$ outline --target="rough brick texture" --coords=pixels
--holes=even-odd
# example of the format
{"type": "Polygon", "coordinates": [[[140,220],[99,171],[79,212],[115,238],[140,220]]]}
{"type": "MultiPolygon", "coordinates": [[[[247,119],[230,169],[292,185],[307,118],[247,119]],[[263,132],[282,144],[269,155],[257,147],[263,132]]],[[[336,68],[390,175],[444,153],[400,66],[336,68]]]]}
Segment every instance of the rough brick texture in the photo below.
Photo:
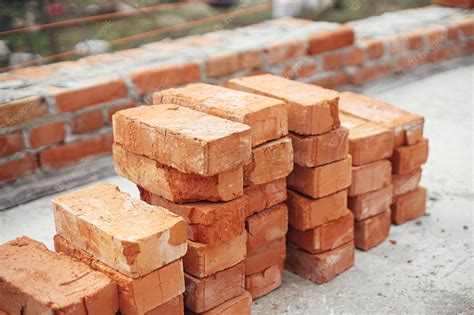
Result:
{"type": "Polygon", "coordinates": [[[427,192],[426,188],[420,186],[415,190],[399,196],[395,199],[393,204],[391,205],[392,217],[392,223],[398,225],[417,218],[425,214],[426,208],[426,204],[427,192]]]}
{"type": "Polygon", "coordinates": [[[282,178],[277,180],[262,184],[249,186],[244,189],[244,195],[247,202],[247,206],[246,217],[248,217],[267,208],[269,208],[283,202],[287,199],[286,178],[282,178]]]}

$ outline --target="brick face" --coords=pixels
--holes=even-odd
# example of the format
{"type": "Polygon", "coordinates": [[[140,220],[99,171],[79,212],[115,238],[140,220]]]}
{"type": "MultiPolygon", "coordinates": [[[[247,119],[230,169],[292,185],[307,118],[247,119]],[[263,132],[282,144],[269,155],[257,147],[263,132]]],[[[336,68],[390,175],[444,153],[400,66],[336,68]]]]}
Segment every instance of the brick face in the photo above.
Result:
{"type": "Polygon", "coordinates": [[[37,126],[30,130],[29,139],[31,148],[36,148],[41,146],[46,145],[57,143],[63,141],[65,136],[64,125],[64,121],[57,121],[48,123],[37,126]]]}
{"type": "Polygon", "coordinates": [[[6,156],[20,151],[23,150],[24,146],[22,134],[20,131],[17,131],[12,133],[0,136],[0,157],[6,156]]]}
{"type": "Polygon", "coordinates": [[[59,168],[78,161],[86,157],[107,153],[111,153],[112,137],[110,134],[104,135],[57,146],[46,149],[39,153],[41,168],[59,168]]]}
{"type": "Polygon", "coordinates": [[[103,117],[101,111],[92,111],[94,112],[89,112],[78,115],[73,118],[73,133],[77,134],[81,134],[86,133],[100,129],[104,126],[104,122],[103,117]]]}
{"type": "Polygon", "coordinates": [[[352,45],[354,41],[354,34],[352,28],[348,26],[342,26],[333,30],[323,31],[314,34],[310,37],[309,48],[309,54],[313,55],[332,50],[352,45]]]}
{"type": "Polygon", "coordinates": [[[260,66],[261,64],[261,53],[258,51],[248,51],[246,52],[226,52],[215,55],[206,60],[205,65],[206,70],[206,74],[210,77],[218,77],[228,75],[235,72],[260,66]]]}
{"type": "Polygon", "coordinates": [[[42,102],[41,97],[37,96],[33,96],[2,104],[0,104],[0,129],[6,127],[17,125],[31,120],[37,118],[44,116],[47,112],[47,108],[42,102]]]}
{"type": "Polygon", "coordinates": [[[134,107],[138,105],[138,103],[134,101],[121,105],[117,105],[112,107],[108,109],[108,124],[112,124],[112,116],[118,111],[123,110],[134,107]]]}
{"type": "Polygon", "coordinates": [[[273,64],[287,60],[292,59],[299,57],[304,56],[306,52],[305,43],[304,41],[288,41],[286,42],[281,42],[268,45],[265,49],[265,52],[267,56],[269,64],[273,64]]]}
{"type": "Polygon", "coordinates": [[[17,159],[2,163],[0,163],[0,182],[7,182],[34,172],[37,168],[37,163],[35,155],[30,154],[18,159],[17,159]]]}

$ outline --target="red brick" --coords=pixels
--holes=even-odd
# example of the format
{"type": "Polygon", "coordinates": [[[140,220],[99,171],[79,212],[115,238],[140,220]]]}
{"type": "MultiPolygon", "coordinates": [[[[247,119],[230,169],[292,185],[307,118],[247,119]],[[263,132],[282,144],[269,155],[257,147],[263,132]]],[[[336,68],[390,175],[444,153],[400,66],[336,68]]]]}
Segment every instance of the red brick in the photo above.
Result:
{"type": "Polygon", "coordinates": [[[403,36],[399,35],[395,35],[393,36],[388,36],[383,38],[383,42],[384,42],[390,55],[397,55],[405,52],[406,50],[406,46],[405,39],[403,36]]]}
{"type": "Polygon", "coordinates": [[[385,211],[369,218],[365,219],[361,221],[355,221],[355,246],[359,249],[366,251],[378,245],[384,241],[388,236],[390,231],[391,221],[391,214],[390,209],[387,208],[385,211]]]}
{"type": "Polygon", "coordinates": [[[352,166],[352,182],[348,193],[350,197],[366,193],[377,190],[391,183],[391,163],[387,160],[381,160],[375,162],[363,165],[357,166],[352,166]]]}
{"type": "Polygon", "coordinates": [[[20,124],[43,116],[47,113],[47,108],[42,102],[41,97],[36,96],[29,97],[17,100],[2,104],[0,104],[0,129],[2,128],[20,124]]]}
{"type": "Polygon", "coordinates": [[[354,242],[352,241],[333,250],[318,254],[311,254],[297,248],[294,245],[288,244],[287,251],[286,269],[304,278],[319,284],[325,283],[331,280],[349,268],[354,264],[355,252],[354,242]]]}
{"type": "Polygon", "coordinates": [[[421,34],[415,30],[413,31],[411,31],[405,35],[408,41],[408,48],[411,50],[418,50],[422,48],[423,46],[423,39],[422,34],[421,34]]]}
{"type": "Polygon", "coordinates": [[[403,175],[392,175],[393,193],[393,199],[399,196],[415,190],[417,189],[421,179],[421,169],[418,169],[403,175]]]}
{"type": "Polygon", "coordinates": [[[292,40],[288,41],[280,42],[270,44],[265,47],[265,52],[267,56],[269,64],[273,64],[281,62],[287,60],[296,58],[305,55],[306,50],[304,41],[292,40]]]}
{"type": "Polygon", "coordinates": [[[139,104],[135,101],[134,101],[121,105],[117,105],[109,108],[108,111],[108,124],[112,124],[112,117],[116,112],[138,106],[139,104]]]}
{"type": "Polygon", "coordinates": [[[411,68],[416,66],[416,64],[414,61],[414,57],[408,57],[402,56],[397,59],[396,60],[394,64],[394,71],[398,73],[400,72],[404,72],[410,69],[411,68]]]}
{"type": "Polygon", "coordinates": [[[348,202],[348,207],[353,211],[354,215],[356,221],[360,221],[379,214],[389,208],[392,201],[393,188],[392,184],[382,188],[368,193],[357,195],[358,196],[349,197],[348,202]]]}
{"type": "Polygon", "coordinates": [[[288,227],[288,210],[286,204],[280,204],[267,209],[266,209],[251,216],[246,219],[247,239],[247,251],[252,251],[261,246],[275,240],[285,237],[288,227]]]}
{"type": "MultiPolygon", "coordinates": [[[[252,297],[250,293],[244,290],[244,293],[221,304],[210,310],[199,314],[204,315],[250,315],[251,311],[252,297]]],[[[172,313],[167,314],[159,313],[155,314],[158,315],[176,315],[172,313]]],[[[197,313],[189,312],[189,315],[194,315],[197,313]]],[[[148,313],[145,315],[154,315],[148,313]]]]}
{"type": "Polygon", "coordinates": [[[474,53],[474,40],[468,40],[466,41],[465,42],[463,48],[464,51],[468,53],[474,53]]]}
{"type": "Polygon", "coordinates": [[[334,89],[341,86],[349,84],[349,76],[346,71],[340,71],[336,73],[337,74],[327,76],[323,78],[313,81],[310,83],[329,89],[334,89]]]}
{"type": "Polygon", "coordinates": [[[35,155],[27,155],[23,157],[0,164],[0,182],[11,181],[15,179],[29,174],[34,172],[37,167],[37,163],[35,155]]]}
{"type": "Polygon", "coordinates": [[[384,53],[384,46],[381,40],[379,39],[365,39],[361,40],[358,40],[357,44],[365,49],[370,60],[371,59],[376,59],[381,57],[384,53]]]}
{"type": "Polygon", "coordinates": [[[271,182],[265,183],[259,185],[255,185],[249,186],[244,189],[244,197],[247,202],[247,206],[246,217],[248,217],[267,208],[269,208],[285,201],[287,197],[286,178],[282,178],[271,182]]]}
{"type": "Polygon", "coordinates": [[[344,64],[347,65],[358,65],[363,63],[364,59],[364,50],[358,47],[352,47],[347,50],[347,51],[343,53],[344,64]]]}
{"type": "Polygon", "coordinates": [[[448,25],[447,27],[448,39],[451,40],[455,40],[455,41],[459,39],[460,31],[460,27],[457,26],[459,25],[448,25]]]}
{"type": "Polygon", "coordinates": [[[474,22],[472,18],[467,18],[469,19],[462,20],[457,23],[460,28],[465,36],[470,36],[474,35],[474,22]]]}
{"type": "Polygon", "coordinates": [[[85,113],[77,115],[73,119],[73,123],[72,130],[73,128],[73,133],[77,134],[81,134],[91,132],[100,129],[104,126],[104,120],[101,111],[93,111],[85,113]]]}
{"type": "Polygon", "coordinates": [[[420,186],[415,190],[407,193],[396,198],[394,203],[391,206],[392,215],[391,219],[393,224],[398,225],[402,224],[408,221],[413,220],[425,214],[426,208],[426,200],[427,192],[426,188],[420,186]]]}
{"type": "Polygon", "coordinates": [[[335,70],[339,68],[343,65],[343,59],[341,54],[339,53],[331,53],[327,55],[326,54],[323,58],[324,68],[325,71],[330,71],[335,70]]]}
{"type": "Polygon", "coordinates": [[[0,135],[0,157],[6,156],[23,150],[24,146],[23,139],[21,131],[17,131],[4,135],[0,135]]]}
{"type": "Polygon", "coordinates": [[[472,0],[433,0],[432,3],[440,5],[456,7],[467,8],[474,8],[474,1],[472,0]]]}
{"type": "Polygon", "coordinates": [[[352,45],[354,42],[354,34],[352,28],[348,26],[341,26],[337,28],[332,30],[320,31],[310,36],[309,43],[309,54],[313,55],[332,50],[352,45]]]}
{"type": "Polygon", "coordinates": [[[228,75],[235,72],[260,66],[262,61],[261,58],[261,51],[246,51],[244,52],[223,52],[215,55],[209,58],[205,62],[205,66],[206,72],[209,77],[219,77],[228,75]]]}
{"type": "Polygon", "coordinates": [[[36,148],[41,146],[46,145],[57,143],[63,141],[65,136],[64,124],[63,120],[44,124],[34,127],[30,130],[29,138],[31,148],[36,148]]]}
{"type": "Polygon", "coordinates": [[[354,240],[354,216],[350,210],[345,209],[344,215],[338,218],[322,225],[305,231],[300,231],[290,226],[288,230],[287,241],[293,244],[309,253],[316,254],[328,251],[354,240]]]}
{"type": "Polygon", "coordinates": [[[342,190],[326,197],[315,199],[307,197],[291,190],[288,190],[288,198],[287,202],[288,210],[289,224],[295,228],[302,231],[309,230],[322,225],[338,219],[346,213],[347,205],[347,190],[342,190]]]}
{"type": "Polygon", "coordinates": [[[262,271],[246,276],[245,281],[245,287],[247,291],[249,291],[253,299],[259,298],[260,297],[271,292],[281,286],[282,282],[283,272],[284,266],[283,262],[270,267],[262,271]]]}
{"type": "Polygon", "coordinates": [[[427,161],[429,148],[428,147],[428,139],[424,139],[416,144],[408,146],[402,146],[395,148],[392,158],[391,156],[392,168],[392,174],[407,174],[413,171],[418,169],[427,161]]]}
{"type": "Polygon", "coordinates": [[[391,66],[387,63],[381,63],[383,64],[372,65],[363,67],[358,69],[351,75],[350,79],[351,83],[357,85],[361,85],[370,81],[383,77],[387,76],[391,74],[391,66]]]}
{"type": "Polygon", "coordinates": [[[130,75],[134,83],[137,87],[140,93],[146,93],[161,89],[168,88],[174,86],[181,85],[195,81],[199,81],[201,79],[198,65],[193,63],[187,63],[182,65],[160,65],[132,71],[130,75]]]}
{"type": "Polygon", "coordinates": [[[61,112],[68,112],[73,111],[90,106],[122,98],[128,96],[128,90],[126,84],[119,77],[109,77],[90,82],[83,86],[68,88],[53,87],[49,89],[55,98],[57,109],[61,112]]]}
{"type": "Polygon", "coordinates": [[[79,161],[84,158],[101,154],[110,153],[112,146],[112,139],[111,135],[107,134],[101,136],[85,139],[48,148],[40,152],[40,164],[42,168],[58,168],[79,161]]]}
{"type": "Polygon", "coordinates": [[[285,259],[286,255],[286,241],[284,236],[282,239],[274,240],[260,246],[252,251],[247,252],[247,256],[245,260],[246,271],[246,275],[250,275],[255,273],[260,272],[276,264],[283,263],[285,259]]]}
{"type": "Polygon", "coordinates": [[[183,296],[184,295],[180,294],[169,301],[145,313],[145,315],[184,315],[184,305],[183,296]]]}
{"type": "Polygon", "coordinates": [[[422,36],[428,40],[428,45],[429,49],[432,49],[441,45],[446,39],[446,35],[444,31],[445,30],[443,27],[437,26],[427,26],[414,30],[417,32],[422,35],[422,36]]]}

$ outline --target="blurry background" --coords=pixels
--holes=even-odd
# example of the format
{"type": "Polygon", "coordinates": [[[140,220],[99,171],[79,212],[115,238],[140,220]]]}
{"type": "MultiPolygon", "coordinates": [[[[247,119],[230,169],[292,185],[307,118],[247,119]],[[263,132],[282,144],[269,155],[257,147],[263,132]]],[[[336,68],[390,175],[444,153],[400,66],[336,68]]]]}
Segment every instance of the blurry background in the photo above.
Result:
{"type": "Polygon", "coordinates": [[[90,0],[68,1],[43,0],[31,1],[15,1],[1,0],[0,5],[0,66],[2,72],[18,66],[73,59],[85,55],[136,47],[146,43],[166,38],[175,38],[187,35],[199,34],[215,30],[223,25],[229,29],[256,23],[271,18],[272,14],[276,16],[292,15],[309,19],[339,22],[344,22],[386,12],[430,4],[430,0],[273,0],[232,0],[210,0],[206,1],[190,0],[183,1],[161,0],[90,0]],[[47,57],[35,62],[30,62],[41,57],[47,57]],[[223,19],[227,23],[219,23],[223,19]]]}

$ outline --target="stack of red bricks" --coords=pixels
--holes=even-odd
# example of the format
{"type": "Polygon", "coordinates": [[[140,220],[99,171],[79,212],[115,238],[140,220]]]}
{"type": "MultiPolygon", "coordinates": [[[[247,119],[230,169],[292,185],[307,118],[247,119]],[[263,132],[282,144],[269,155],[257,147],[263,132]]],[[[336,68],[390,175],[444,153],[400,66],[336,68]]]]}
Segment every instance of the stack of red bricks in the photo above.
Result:
{"type": "Polygon", "coordinates": [[[183,314],[184,275],[182,259],[187,249],[186,224],[182,218],[161,207],[153,207],[120,191],[116,185],[101,183],[58,197],[53,200],[53,208],[57,234],[54,238],[55,250],[82,262],[91,268],[102,273],[115,282],[118,288],[119,311],[124,315],[133,314],[183,314]]]}
{"type": "Polygon", "coordinates": [[[250,312],[251,296],[244,291],[246,246],[246,235],[244,227],[246,204],[243,194],[243,166],[251,160],[251,135],[249,126],[173,104],[163,104],[130,109],[118,112],[113,118],[115,144],[113,148],[116,172],[140,186],[141,198],[149,204],[163,206],[187,220],[188,250],[183,260],[185,275],[185,308],[194,313],[220,313],[234,309],[238,309],[245,313],[250,312]]]}
{"type": "MultiPolygon", "coordinates": [[[[251,158],[239,171],[244,181],[239,183],[240,189],[244,188],[245,209],[244,213],[247,236],[246,244],[247,256],[245,263],[245,287],[254,299],[272,291],[281,285],[286,253],[285,238],[288,224],[288,213],[286,205],[282,202],[286,201],[286,176],[293,170],[293,154],[291,141],[288,137],[287,109],[285,103],[279,100],[217,86],[205,84],[192,84],[182,88],[165,90],[154,94],[154,104],[171,103],[186,107],[225,119],[248,125],[251,133],[251,158]]],[[[220,255],[229,256],[231,253],[224,250],[219,250],[220,255]]],[[[228,211],[236,211],[232,206],[228,211]]]]}
{"type": "Polygon", "coordinates": [[[340,94],[340,110],[349,115],[342,115],[343,125],[347,125],[351,129],[350,144],[354,164],[350,191],[349,205],[354,212],[356,219],[356,245],[362,249],[369,249],[384,240],[389,232],[388,219],[390,215],[388,208],[390,205],[391,211],[391,222],[398,225],[417,218],[423,215],[426,209],[426,188],[419,186],[421,175],[421,166],[427,161],[428,153],[428,140],[423,138],[423,130],[424,120],[422,116],[409,113],[394,106],[356,93],[346,92],[340,94]]]}
{"type": "Polygon", "coordinates": [[[228,86],[283,100],[288,106],[288,126],[294,149],[294,169],[287,179],[288,187],[289,229],[287,237],[287,269],[317,283],[324,283],[350,267],[354,261],[354,246],[353,215],[347,208],[347,189],[350,184],[350,172],[351,160],[348,154],[348,130],[340,126],[338,115],[338,93],[315,86],[300,83],[271,75],[256,76],[231,80],[228,86]]]}

